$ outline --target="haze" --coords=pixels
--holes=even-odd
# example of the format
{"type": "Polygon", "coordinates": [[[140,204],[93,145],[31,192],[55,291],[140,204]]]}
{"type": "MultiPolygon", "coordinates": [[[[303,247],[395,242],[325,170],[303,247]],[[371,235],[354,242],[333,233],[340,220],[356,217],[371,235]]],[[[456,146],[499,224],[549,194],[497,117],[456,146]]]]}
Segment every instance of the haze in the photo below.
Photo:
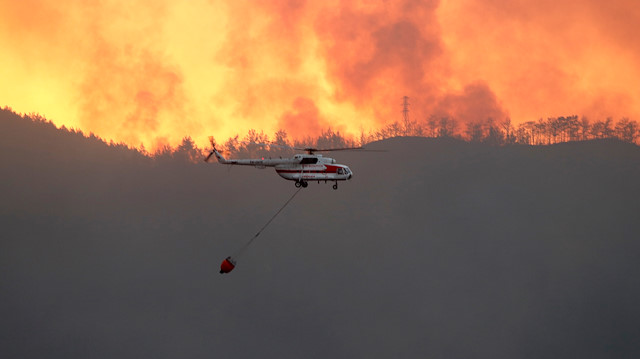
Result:
{"type": "Polygon", "coordinates": [[[151,160],[134,151],[26,119],[4,110],[0,114],[0,318],[0,358],[212,358],[433,358],[636,358],[640,356],[640,268],[638,264],[640,221],[640,151],[638,146],[614,140],[600,140],[545,146],[491,146],[450,139],[397,138],[371,144],[370,148],[387,150],[379,153],[335,153],[335,157],[354,171],[354,178],[335,191],[327,184],[310,183],[257,239],[229,275],[218,275],[220,261],[248,241],[294,191],[293,183],[282,180],[272,171],[189,162],[181,151],[151,160]]]}

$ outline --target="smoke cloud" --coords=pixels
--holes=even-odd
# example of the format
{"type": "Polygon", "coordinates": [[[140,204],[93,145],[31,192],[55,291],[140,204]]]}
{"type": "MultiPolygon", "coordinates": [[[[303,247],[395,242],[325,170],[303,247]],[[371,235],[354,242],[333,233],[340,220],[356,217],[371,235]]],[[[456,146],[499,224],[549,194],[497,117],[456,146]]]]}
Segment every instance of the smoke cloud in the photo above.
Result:
{"type": "Polygon", "coordinates": [[[292,110],[284,113],[279,122],[279,128],[283,128],[296,134],[309,133],[319,133],[326,128],[329,124],[321,118],[319,116],[319,110],[312,100],[307,98],[296,98],[292,105],[292,110]]]}
{"type": "Polygon", "coordinates": [[[640,17],[640,6],[633,0],[562,2],[544,0],[536,2],[496,0],[477,2],[468,0],[317,2],[299,0],[262,2],[213,0],[184,3],[144,0],[132,4],[116,0],[88,3],[77,0],[55,5],[45,0],[0,3],[0,44],[2,48],[0,98],[9,106],[20,112],[40,112],[56,123],[136,146],[143,142],[150,150],[160,137],[175,145],[185,136],[192,135],[198,144],[205,145],[208,134],[223,138],[258,128],[269,134],[283,128],[293,137],[303,137],[328,126],[353,134],[401,120],[401,97],[410,96],[412,121],[423,122],[432,115],[448,115],[463,123],[491,117],[497,120],[510,116],[514,124],[551,116],[578,114],[597,120],[606,117],[640,119],[640,95],[635,89],[640,77],[636,64],[640,57],[640,42],[634,32],[640,17]]]}

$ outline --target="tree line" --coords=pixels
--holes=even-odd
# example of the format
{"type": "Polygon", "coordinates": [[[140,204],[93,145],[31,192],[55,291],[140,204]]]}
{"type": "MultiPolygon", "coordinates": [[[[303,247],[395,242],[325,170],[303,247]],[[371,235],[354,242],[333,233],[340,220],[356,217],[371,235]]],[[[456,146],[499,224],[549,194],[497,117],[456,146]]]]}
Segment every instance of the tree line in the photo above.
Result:
{"type": "MultiPolygon", "coordinates": [[[[364,146],[369,143],[389,138],[413,136],[432,138],[452,138],[473,143],[481,143],[498,146],[509,145],[550,145],[564,142],[614,138],[629,143],[640,144],[640,127],[637,121],[623,118],[616,122],[610,117],[603,120],[592,121],[587,118],[574,115],[528,121],[514,126],[509,118],[499,121],[490,118],[479,122],[462,122],[450,117],[438,117],[432,116],[423,122],[411,121],[391,123],[377,130],[367,132],[362,130],[359,135],[353,136],[343,134],[330,128],[323,131],[316,137],[309,136],[291,139],[285,130],[280,129],[271,137],[263,132],[252,129],[244,136],[236,135],[223,142],[218,142],[216,146],[230,157],[246,158],[251,157],[289,157],[305,148],[340,148],[364,146]]],[[[133,150],[142,155],[160,160],[185,160],[191,162],[200,161],[210,149],[199,148],[190,136],[185,137],[176,148],[166,144],[151,154],[142,146],[132,147],[123,143],[107,142],[92,133],[86,135],[77,129],[68,129],[62,126],[59,130],[69,134],[100,142],[120,150],[133,150]]],[[[43,125],[56,128],[51,122],[39,114],[18,115],[6,106],[3,111],[43,125]]]]}
{"type": "Polygon", "coordinates": [[[638,144],[640,136],[640,127],[637,121],[624,118],[614,123],[613,119],[590,121],[587,117],[569,116],[553,117],[525,122],[514,126],[509,118],[499,122],[489,118],[484,121],[462,123],[450,117],[432,117],[423,123],[409,121],[404,123],[394,122],[374,131],[367,132],[363,131],[356,137],[344,135],[329,128],[315,138],[308,136],[302,139],[289,139],[285,130],[277,130],[272,141],[267,134],[252,129],[243,137],[236,135],[217,146],[231,156],[238,157],[290,156],[296,151],[289,147],[302,148],[335,148],[363,146],[372,142],[397,137],[453,138],[472,143],[481,143],[498,146],[509,145],[548,145],[566,142],[600,139],[616,139],[630,143],[638,144]]]}
{"type": "Polygon", "coordinates": [[[552,117],[535,121],[530,121],[514,126],[509,118],[499,121],[489,118],[484,121],[462,123],[450,117],[431,117],[424,123],[410,122],[404,125],[397,122],[392,123],[377,131],[361,135],[361,144],[390,137],[407,136],[415,136],[435,138],[440,137],[446,137],[455,138],[469,142],[497,145],[521,144],[528,145],[547,145],[575,141],[583,141],[595,139],[617,138],[622,141],[637,144],[640,137],[640,127],[637,121],[624,118],[615,123],[611,117],[603,120],[590,121],[587,117],[570,116],[552,117]]]}

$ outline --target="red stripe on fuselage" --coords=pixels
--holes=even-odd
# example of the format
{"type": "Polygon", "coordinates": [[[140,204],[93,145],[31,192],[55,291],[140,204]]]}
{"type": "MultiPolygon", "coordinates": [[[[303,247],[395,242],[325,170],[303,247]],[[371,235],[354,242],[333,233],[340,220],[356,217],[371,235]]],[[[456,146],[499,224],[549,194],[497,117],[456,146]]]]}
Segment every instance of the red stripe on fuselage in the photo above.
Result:
{"type": "Polygon", "coordinates": [[[289,169],[280,169],[276,168],[276,172],[279,173],[302,173],[300,172],[309,173],[337,173],[338,169],[343,167],[330,165],[325,165],[326,169],[322,170],[309,170],[303,167],[302,169],[293,170],[289,169]]]}
{"type": "Polygon", "coordinates": [[[320,173],[337,173],[335,172],[331,172],[324,170],[316,170],[312,171],[306,170],[276,170],[277,173],[320,173]]]}

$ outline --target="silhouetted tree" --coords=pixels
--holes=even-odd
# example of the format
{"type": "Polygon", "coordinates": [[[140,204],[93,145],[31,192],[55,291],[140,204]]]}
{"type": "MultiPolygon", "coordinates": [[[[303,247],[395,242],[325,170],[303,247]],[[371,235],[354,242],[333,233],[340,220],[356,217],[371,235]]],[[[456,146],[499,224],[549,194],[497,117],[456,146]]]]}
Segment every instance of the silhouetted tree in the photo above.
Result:
{"type": "Polygon", "coordinates": [[[588,118],[583,116],[579,122],[578,121],[579,135],[580,140],[584,141],[588,139],[589,139],[589,135],[591,130],[591,126],[590,122],[588,118]]]}
{"type": "Polygon", "coordinates": [[[566,131],[565,129],[566,136],[565,140],[568,141],[578,141],[580,137],[579,138],[580,126],[580,122],[577,115],[573,115],[566,118],[565,117],[566,125],[566,131]]]}
{"type": "Polygon", "coordinates": [[[394,122],[387,125],[381,129],[376,133],[376,137],[381,140],[382,139],[397,137],[403,136],[404,132],[404,130],[402,126],[399,122],[395,121],[394,122]]]}
{"type": "Polygon", "coordinates": [[[423,126],[415,121],[408,121],[405,123],[404,136],[416,136],[423,137],[424,135],[424,130],[423,126]]]}
{"type": "Polygon", "coordinates": [[[259,132],[251,128],[243,139],[242,143],[243,155],[250,158],[259,157],[263,157],[268,156],[269,152],[268,146],[269,140],[268,136],[261,131],[259,132]]]}
{"type": "Polygon", "coordinates": [[[468,141],[476,143],[479,143],[483,141],[485,137],[483,124],[480,122],[467,122],[465,133],[468,141]]]}
{"type": "MultiPolygon", "coordinates": [[[[167,161],[172,159],[173,157],[173,150],[170,145],[166,143],[162,145],[154,152],[153,157],[156,160],[163,161],[167,161]]],[[[108,145],[112,146],[114,142],[112,142],[108,145]]]]}
{"type": "Polygon", "coordinates": [[[285,146],[290,147],[290,144],[288,140],[288,136],[285,130],[281,129],[275,132],[273,144],[280,146],[285,146]]]}
{"type": "Polygon", "coordinates": [[[507,144],[514,144],[516,141],[516,137],[514,134],[514,129],[511,123],[511,119],[507,117],[505,120],[500,123],[501,128],[502,128],[504,133],[505,139],[504,143],[507,144]]]}
{"type": "Polygon", "coordinates": [[[330,128],[325,131],[323,131],[316,141],[316,148],[336,148],[351,147],[355,147],[355,142],[351,141],[340,135],[340,132],[335,132],[330,128]]]}
{"type": "Polygon", "coordinates": [[[173,158],[187,162],[191,162],[196,163],[201,161],[202,156],[202,152],[199,150],[190,136],[186,136],[188,137],[184,137],[181,143],[172,154],[173,158]]]}
{"type": "MultiPolygon", "coordinates": [[[[148,157],[149,156],[150,156],[149,152],[146,149],[146,148],[143,143],[140,143],[139,147],[136,150],[141,154],[148,157]]],[[[92,134],[91,134],[92,136],[94,135],[92,134]]]]}
{"type": "Polygon", "coordinates": [[[458,126],[457,120],[445,116],[440,118],[439,123],[438,133],[438,137],[450,138],[455,136],[458,126]]]}
{"type": "Polygon", "coordinates": [[[635,143],[636,139],[640,136],[638,122],[636,121],[631,121],[627,118],[622,118],[616,125],[615,129],[616,137],[623,141],[631,143],[635,143]]]}
{"type": "Polygon", "coordinates": [[[603,128],[603,132],[604,138],[610,138],[614,137],[615,134],[613,126],[613,120],[610,116],[604,121],[603,128]]]}
{"type": "Polygon", "coordinates": [[[591,125],[590,132],[591,136],[596,139],[600,139],[604,138],[605,129],[604,131],[604,129],[605,125],[603,121],[596,121],[591,125]]]}
{"type": "Polygon", "coordinates": [[[486,135],[483,141],[484,143],[496,146],[504,144],[504,134],[500,130],[500,128],[494,125],[494,121],[492,118],[488,118],[486,122],[486,135]]]}
{"type": "Polygon", "coordinates": [[[532,121],[528,121],[519,125],[517,130],[516,139],[517,143],[524,144],[532,145],[535,143],[536,127],[536,122],[532,121]]]}
{"type": "Polygon", "coordinates": [[[427,135],[428,137],[432,137],[433,138],[437,137],[438,122],[437,118],[438,117],[431,115],[427,121],[428,130],[427,135]]]}
{"type": "Polygon", "coordinates": [[[549,127],[547,122],[543,119],[539,119],[535,126],[535,139],[534,144],[538,145],[543,144],[551,144],[551,131],[549,131],[549,127]]]}
{"type": "Polygon", "coordinates": [[[238,138],[240,137],[237,135],[233,136],[235,137],[231,137],[225,142],[224,147],[224,151],[226,152],[229,157],[238,157],[240,153],[240,144],[238,138]]]}
{"type": "Polygon", "coordinates": [[[372,142],[374,140],[375,136],[370,133],[368,135],[365,131],[363,127],[361,127],[361,129],[359,139],[359,146],[364,146],[368,143],[372,142]]]}
{"type": "Polygon", "coordinates": [[[317,139],[311,138],[313,137],[307,135],[306,137],[294,140],[294,147],[299,148],[314,147],[318,147],[316,146],[317,142],[317,139]]]}
{"type": "Polygon", "coordinates": [[[294,150],[291,148],[292,146],[288,139],[288,136],[285,130],[279,129],[275,134],[275,138],[272,144],[276,146],[269,146],[270,151],[269,155],[272,157],[287,157],[293,155],[294,150]]]}
{"type": "Polygon", "coordinates": [[[591,128],[591,133],[593,137],[599,139],[606,138],[610,138],[614,136],[614,130],[612,126],[612,118],[608,117],[605,121],[598,121],[594,122],[591,128]]]}

